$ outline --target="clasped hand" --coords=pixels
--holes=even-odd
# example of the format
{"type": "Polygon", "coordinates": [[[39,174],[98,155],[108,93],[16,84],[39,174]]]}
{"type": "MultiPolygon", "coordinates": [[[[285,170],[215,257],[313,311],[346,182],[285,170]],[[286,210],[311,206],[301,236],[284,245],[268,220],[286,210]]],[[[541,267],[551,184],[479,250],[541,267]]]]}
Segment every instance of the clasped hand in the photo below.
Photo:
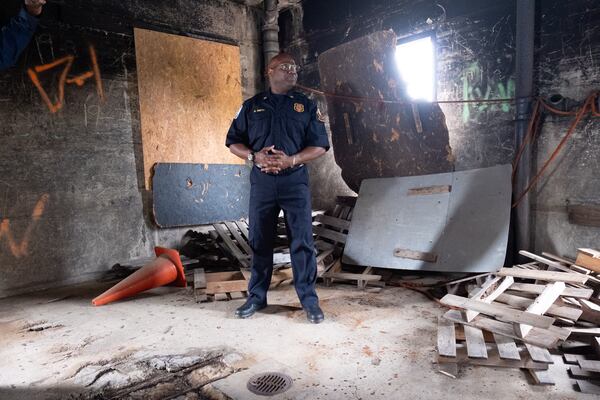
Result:
{"type": "Polygon", "coordinates": [[[282,170],[288,168],[293,167],[293,158],[289,156],[283,151],[275,149],[274,146],[270,146],[264,148],[255,154],[255,164],[262,170],[260,172],[278,174],[282,170]]]}

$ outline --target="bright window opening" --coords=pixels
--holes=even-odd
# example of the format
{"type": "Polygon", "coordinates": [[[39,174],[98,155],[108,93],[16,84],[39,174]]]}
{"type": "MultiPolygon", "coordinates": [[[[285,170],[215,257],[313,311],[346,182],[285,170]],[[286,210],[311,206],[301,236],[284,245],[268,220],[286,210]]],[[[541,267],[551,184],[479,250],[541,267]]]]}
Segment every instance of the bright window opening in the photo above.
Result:
{"type": "Polygon", "coordinates": [[[435,77],[434,46],[431,36],[421,38],[398,45],[396,51],[396,60],[402,78],[405,83],[408,96],[414,100],[433,101],[435,96],[435,77]]]}

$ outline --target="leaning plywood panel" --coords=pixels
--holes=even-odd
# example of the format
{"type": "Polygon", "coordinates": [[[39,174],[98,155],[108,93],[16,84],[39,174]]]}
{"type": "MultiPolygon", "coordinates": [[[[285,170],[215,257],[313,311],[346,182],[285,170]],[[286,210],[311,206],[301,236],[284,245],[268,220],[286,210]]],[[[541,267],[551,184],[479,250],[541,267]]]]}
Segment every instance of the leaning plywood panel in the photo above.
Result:
{"type": "Polygon", "coordinates": [[[240,55],[239,47],[231,45],[151,31],[138,28],[134,29],[139,90],[141,127],[145,182],[147,190],[151,188],[151,169],[156,162],[172,162],[226,164],[243,164],[241,160],[230,153],[224,144],[227,131],[231,122],[242,102],[241,86],[240,55]]]}
{"type": "Polygon", "coordinates": [[[362,182],[347,239],[344,254],[344,263],[398,269],[456,272],[485,272],[496,271],[503,265],[506,251],[510,213],[511,185],[511,165],[502,165],[488,168],[432,175],[396,178],[367,179],[362,182]],[[419,188],[429,188],[435,186],[449,186],[451,190],[415,195],[419,188]]]}

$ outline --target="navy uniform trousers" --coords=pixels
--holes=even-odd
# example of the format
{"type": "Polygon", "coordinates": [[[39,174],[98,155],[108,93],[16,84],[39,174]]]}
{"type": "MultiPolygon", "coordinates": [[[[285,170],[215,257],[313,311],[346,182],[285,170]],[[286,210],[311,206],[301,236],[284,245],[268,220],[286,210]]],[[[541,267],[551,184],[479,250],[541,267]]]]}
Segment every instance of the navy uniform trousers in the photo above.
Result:
{"type": "Polygon", "coordinates": [[[308,170],[306,165],[291,171],[283,171],[278,175],[262,173],[257,167],[253,167],[250,178],[251,186],[249,213],[249,238],[253,254],[249,287],[249,301],[262,305],[267,305],[267,291],[270,286],[273,268],[273,250],[277,229],[278,215],[283,209],[290,243],[290,249],[295,288],[301,303],[304,307],[318,304],[318,298],[315,289],[317,270],[312,233],[312,214],[308,170]]]}

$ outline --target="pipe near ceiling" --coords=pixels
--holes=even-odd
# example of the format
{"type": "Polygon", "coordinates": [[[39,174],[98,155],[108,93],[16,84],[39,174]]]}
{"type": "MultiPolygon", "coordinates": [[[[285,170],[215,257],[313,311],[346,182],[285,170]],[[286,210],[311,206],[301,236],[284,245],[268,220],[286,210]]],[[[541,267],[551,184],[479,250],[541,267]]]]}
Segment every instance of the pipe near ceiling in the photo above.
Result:
{"type": "Polygon", "coordinates": [[[280,52],[279,41],[279,28],[278,21],[279,17],[278,0],[264,0],[264,8],[265,16],[263,28],[263,41],[264,63],[265,69],[271,59],[280,52]]]}

